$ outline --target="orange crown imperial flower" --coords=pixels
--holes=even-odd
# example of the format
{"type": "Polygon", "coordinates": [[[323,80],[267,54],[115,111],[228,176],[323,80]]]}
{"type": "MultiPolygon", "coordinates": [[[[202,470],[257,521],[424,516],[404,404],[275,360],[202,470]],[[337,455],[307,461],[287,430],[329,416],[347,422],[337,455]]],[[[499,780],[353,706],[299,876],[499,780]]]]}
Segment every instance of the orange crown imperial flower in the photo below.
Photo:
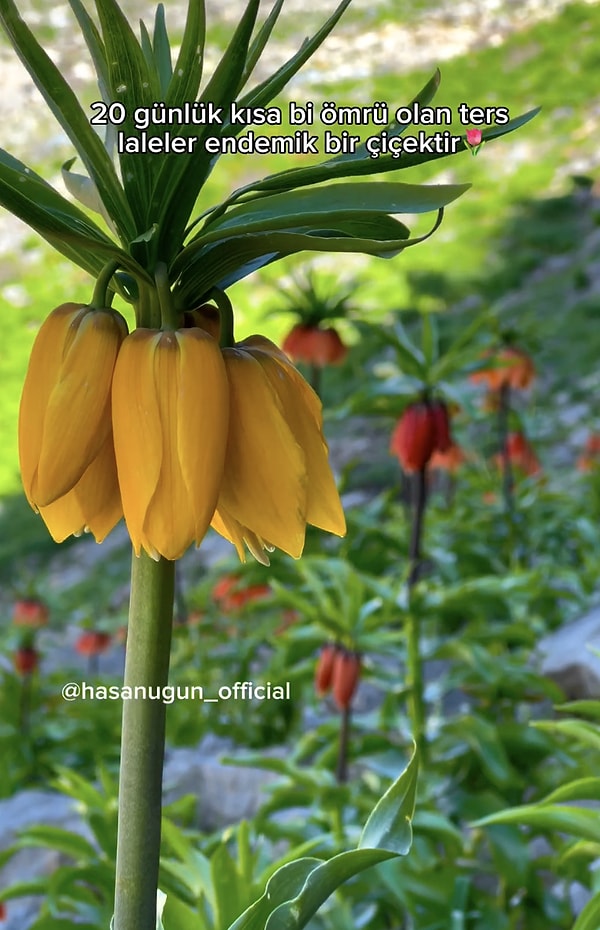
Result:
{"type": "Polygon", "coordinates": [[[179,559],[192,542],[200,545],[215,511],[224,468],[229,416],[229,391],[225,364],[217,342],[203,329],[193,327],[172,331],[161,331],[139,328],[125,339],[115,366],[112,395],[114,444],[124,515],[135,552],[139,557],[142,548],[153,558],[179,559]]]}
{"type": "MultiPolygon", "coordinates": [[[[497,367],[492,367],[475,372],[469,378],[474,383],[483,383],[491,392],[498,392],[505,386],[515,389],[524,390],[528,388],[535,378],[536,371],[533,361],[526,352],[516,347],[509,346],[502,349],[492,357],[497,361],[497,367]]],[[[488,351],[485,356],[491,357],[488,351]]]]}
{"type": "Polygon", "coordinates": [[[35,648],[31,646],[21,646],[14,652],[13,661],[15,669],[19,675],[24,676],[29,675],[36,670],[39,664],[39,654],[35,648]]]}
{"type": "Polygon", "coordinates": [[[19,599],[14,604],[12,620],[15,625],[36,629],[48,625],[49,613],[48,606],[43,602],[35,598],[19,599]]]}
{"type": "Polygon", "coordinates": [[[315,690],[318,697],[324,696],[331,688],[334,667],[338,653],[339,648],[335,643],[331,642],[324,645],[320,653],[315,672],[315,690]]]}
{"type": "Polygon", "coordinates": [[[350,705],[359,682],[361,669],[360,654],[342,649],[336,655],[332,673],[332,692],[335,703],[340,710],[346,710],[350,705]]]}
{"type": "Polygon", "coordinates": [[[107,650],[111,643],[111,635],[107,632],[88,630],[84,630],[75,642],[75,651],[81,655],[86,656],[95,656],[100,654],[107,650]]]}
{"type": "Polygon", "coordinates": [[[332,327],[326,328],[301,323],[294,326],[285,338],[282,344],[282,349],[294,362],[298,361],[323,367],[329,364],[339,364],[344,360],[348,352],[347,346],[343,343],[336,329],[332,327]]]}
{"type": "Polygon", "coordinates": [[[40,513],[54,539],[59,542],[88,528],[100,542],[122,516],[112,444],[111,409],[111,383],[117,355],[127,332],[127,325],[122,316],[112,309],[67,303],[52,311],[41,327],[33,346],[22,395],[19,418],[19,450],[21,474],[26,495],[31,506],[40,513]]]}
{"type": "Polygon", "coordinates": [[[322,429],[321,404],[317,396],[280,349],[264,337],[252,336],[232,348],[222,349],[229,384],[230,410],[226,457],[216,512],[212,521],[213,528],[234,544],[241,560],[245,561],[244,543],[259,562],[269,564],[265,551],[276,547],[297,559],[303,552],[306,525],[310,524],[340,536],[345,534],[346,529],[343,511],[328,459],[328,452],[322,429]]]}
{"type": "Polygon", "coordinates": [[[409,404],[404,411],[393,432],[390,444],[390,452],[397,456],[405,472],[420,471],[427,466],[435,452],[445,452],[451,447],[450,424],[447,406],[442,400],[422,401],[409,404]]]}

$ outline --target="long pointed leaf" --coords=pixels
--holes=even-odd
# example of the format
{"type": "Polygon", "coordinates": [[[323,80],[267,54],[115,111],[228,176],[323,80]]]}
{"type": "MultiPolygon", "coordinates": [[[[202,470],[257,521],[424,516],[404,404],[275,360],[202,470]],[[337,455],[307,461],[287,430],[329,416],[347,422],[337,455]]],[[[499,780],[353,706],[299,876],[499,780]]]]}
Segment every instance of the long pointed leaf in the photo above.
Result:
{"type": "Polygon", "coordinates": [[[341,210],[373,213],[378,211],[388,214],[407,214],[427,212],[445,206],[468,189],[468,185],[414,185],[390,182],[382,182],[375,184],[368,182],[347,182],[308,190],[300,189],[258,199],[233,208],[217,220],[209,219],[201,233],[192,241],[203,240],[217,230],[227,230],[263,220],[273,222],[275,227],[287,219],[290,226],[307,214],[323,213],[327,215],[341,210]]]}
{"type": "MultiPolygon", "coordinates": [[[[133,32],[129,23],[115,0],[95,0],[107,57],[109,77],[109,90],[113,99],[123,104],[126,109],[126,118],[119,128],[126,134],[135,133],[134,112],[138,107],[152,107],[152,103],[160,98],[160,89],[156,70],[149,67],[141,47],[133,32]]],[[[135,234],[143,232],[150,224],[147,220],[149,202],[155,179],[164,156],[121,153],[119,157],[124,187],[136,221],[135,234]]]]}
{"type": "MultiPolygon", "coordinates": [[[[199,136],[194,153],[188,159],[176,154],[166,156],[156,182],[150,204],[149,215],[158,215],[160,234],[157,246],[158,253],[168,259],[173,256],[184,231],[197,196],[209,172],[214,157],[205,151],[202,143],[206,134],[214,130],[207,124],[199,134],[197,126],[181,127],[180,135],[194,134],[199,136]]],[[[259,6],[260,0],[248,0],[248,5],[221,59],[203,92],[200,100],[217,108],[228,108],[238,92],[244,69],[247,53],[259,6]]]]}
{"type": "MultiPolygon", "coordinates": [[[[315,165],[298,168],[293,168],[269,176],[235,191],[224,206],[228,206],[248,194],[280,192],[316,184],[342,177],[347,178],[365,175],[373,176],[391,171],[398,170],[446,157],[446,153],[434,154],[403,154],[401,158],[395,158],[390,155],[383,155],[376,159],[370,157],[356,160],[329,160],[315,165]]],[[[504,126],[483,131],[484,139],[489,141],[511,132],[525,124],[536,116],[541,108],[536,108],[512,120],[504,126]]],[[[465,140],[459,140],[455,151],[459,152],[468,150],[465,140]]]]}
{"type": "MultiPolygon", "coordinates": [[[[240,100],[240,106],[264,106],[270,101],[274,99],[319,47],[331,32],[352,0],[342,0],[334,12],[315,34],[313,37],[304,41],[299,51],[274,73],[240,100]]],[[[240,127],[231,127],[237,132],[240,127]]]]}
{"type": "Polygon", "coordinates": [[[202,75],[206,29],[204,0],[189,0],[188,5],[186,22],[181,46],[167,94],[166,101],[167,106],[180,106],[187,101],[195,101],[200,87],[202,75]]]}
{"type": "Polygon", "coordinates": [[[90,176],[94,181],[110,216],[124,241],[128,241],[134,233],[135,225],[129,206],[113,165],[103,144],[90,125],[88,117],[82,108],[75,94],[19,15],[13,0],[0,0],[0,20],[17,54],[27,69],[54,115],[77,150],[90,176]]]}
{"type": "Polygon", "coordinates": [[[240,89],[246,84],[260,58],[269,39],[282,9],[284,0],[277,0],[269,15],[261,27],[255,38],[252,42],[249,49],[240,89]]]}
{"type": "Polygon", "coordinates": [[[182,305],[187,305],[203,295],[214,286],[225,287],[245,276],[258,267],[282,257],[303,251],[364,253],[389,258],[406,248],[418,244],[432,235],[442,221],[443,209],[439,209],[437,222],[425,235],[410,239],[382,240],[338,235],[331,230],[258,233],[254,235],[240,235],[199,248],[197,242],[179,254],[171,269],[171,280],[175,280],[185,267],[185,276],[178,281],[174,291],[182,305]],[[191,250],[197,252],[195,261],[190,265],[191,250]]]}

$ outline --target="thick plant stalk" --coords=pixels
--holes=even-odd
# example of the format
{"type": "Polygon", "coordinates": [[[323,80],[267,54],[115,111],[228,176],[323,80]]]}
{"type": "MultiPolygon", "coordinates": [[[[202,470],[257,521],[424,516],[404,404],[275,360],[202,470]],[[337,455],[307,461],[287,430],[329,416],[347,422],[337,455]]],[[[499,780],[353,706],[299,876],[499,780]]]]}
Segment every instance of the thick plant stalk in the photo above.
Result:
{"type": "Polygon", "coordinates": [[[411,592],[419,578],[421,566],[421,544],[427,495],[427,480],[426,467],[422,467],[414,476],[414,499],[409,557],[408,596],[409,606],[406,631],[407,639],[407,685],[409,690],[408,709],[413,735],[417,748],[423,759],[425,752],[425,710],[424,706],[422,658],[420,648],[420,624],[411,602],[411,592]]]}
{"type": "Polygon", "coordinates": [[[146,686],[146,695],[154,694],[154,698],[124,700],[119,791],[119,820],[117,850],[114,930],[156,930],[156,904],[160,847],[162,777],[164,749],[166,706],[160,698],[161,689],[167,684],[172,630],[175,563],[162,558],[156,563],[143,550],[139,558],[133,556],[130,605],[124,683],[126,687],[146,686]]]}
{"type": "Polygon", "coordinates": [[[514,520],[514,480],[508,445],[510,406],[510,386],[505,382],[501,387],[499,393],[498,418],[498,439],[500,451],[502,474],[502,492],[505,510],[511,525],[514,520]]]}
{"type": "Polygon", "coordinates": [[[338,783],[343,784],[348,780],[348,754],[350,730],[351,712],[351,708],[349,704],[348,706],[343,708],[341,718],[338,757],[336,771],[336,776],[338,783]]]}

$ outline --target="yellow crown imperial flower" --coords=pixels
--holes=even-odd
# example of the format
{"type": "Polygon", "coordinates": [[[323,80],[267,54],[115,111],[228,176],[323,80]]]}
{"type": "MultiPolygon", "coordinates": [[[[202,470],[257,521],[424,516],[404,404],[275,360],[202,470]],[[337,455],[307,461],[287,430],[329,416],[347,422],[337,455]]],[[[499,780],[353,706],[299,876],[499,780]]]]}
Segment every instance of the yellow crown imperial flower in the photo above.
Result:
{"type": "Polygon", "coordinates": [[[199,545],[207,531],[216,506],[223,471],[229,414],[228,384],[223,358],[217,342],[201,328],[193,327],[171,331],[160,331],[138,328],[124,340],[114,372],[112,398],[114,444],[124,515],[135,552],[139,556],[142,548],[153,558],[179,559],[192,542],[199,545]]]}
{"type": "Polygon", "coordinates": [[[232,348],[222,349],[230,388],[230,419],[225,464],[217,508],[212,523],[214,529],[234,544],[241,560],[245,561],[244,542],[258,561],[268,564],[264,551],[276,547],[298,559],[303,550],[307,522],[342,537],[346,531],[344,514],[328,460],[328,450],[323,434],[320,400],[286,356],[270,340],[254,335],[232,348]]]}
{"type": "Polygon", "coordinates": [[[19,452],[21,473],[26,496],[32,507],[40,513],[54,539],[58,542],[89,528],[99,543],[122,516],[112,443],[111,406],[111,384],[116,358],[127,331],[127,324],[121,315],[109,308],[97,309],[86,305],[67,303],[53,310],[42,325],[34,343],[24,384],[19,415],[19,452]]]}

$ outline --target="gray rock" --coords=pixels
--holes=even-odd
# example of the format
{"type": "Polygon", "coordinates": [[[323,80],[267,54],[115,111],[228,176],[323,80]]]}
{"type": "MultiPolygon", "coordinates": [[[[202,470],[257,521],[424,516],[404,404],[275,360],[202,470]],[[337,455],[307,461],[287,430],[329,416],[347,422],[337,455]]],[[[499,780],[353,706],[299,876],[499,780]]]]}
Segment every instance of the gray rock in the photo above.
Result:
{"type": "Polygon", "coordinates": [[[589,698],[600,698],[600,656],[596,653],[600,652],[600,604],[583,616],[566,624],[560,629],[542,639],[537,647],[541,656],[541,671],[560,686],[568,699],[589,698]]]}
{"type": "MultiPolygon", "coordinates": [[[[77,813],[72,799],[54,792],[38,790],[24,790],[9,798],[0,801],[0,850],[4,850],[12,844],[20,831],[31,825],[49,825],[76,832],[90,839],[89,831],[77,813]]],[[[0,869],[0,887],[4,888],[17,883],[51,875],[66,859],[59,852],[50,849],[33,847],[21,850],[12,857],[4,868],[0,869]]],[[[31,924],[36,916],[43,898],[36,896],[30,896],[7,901],[7,918],[2,930],[23,930],[31,924]]]]}

